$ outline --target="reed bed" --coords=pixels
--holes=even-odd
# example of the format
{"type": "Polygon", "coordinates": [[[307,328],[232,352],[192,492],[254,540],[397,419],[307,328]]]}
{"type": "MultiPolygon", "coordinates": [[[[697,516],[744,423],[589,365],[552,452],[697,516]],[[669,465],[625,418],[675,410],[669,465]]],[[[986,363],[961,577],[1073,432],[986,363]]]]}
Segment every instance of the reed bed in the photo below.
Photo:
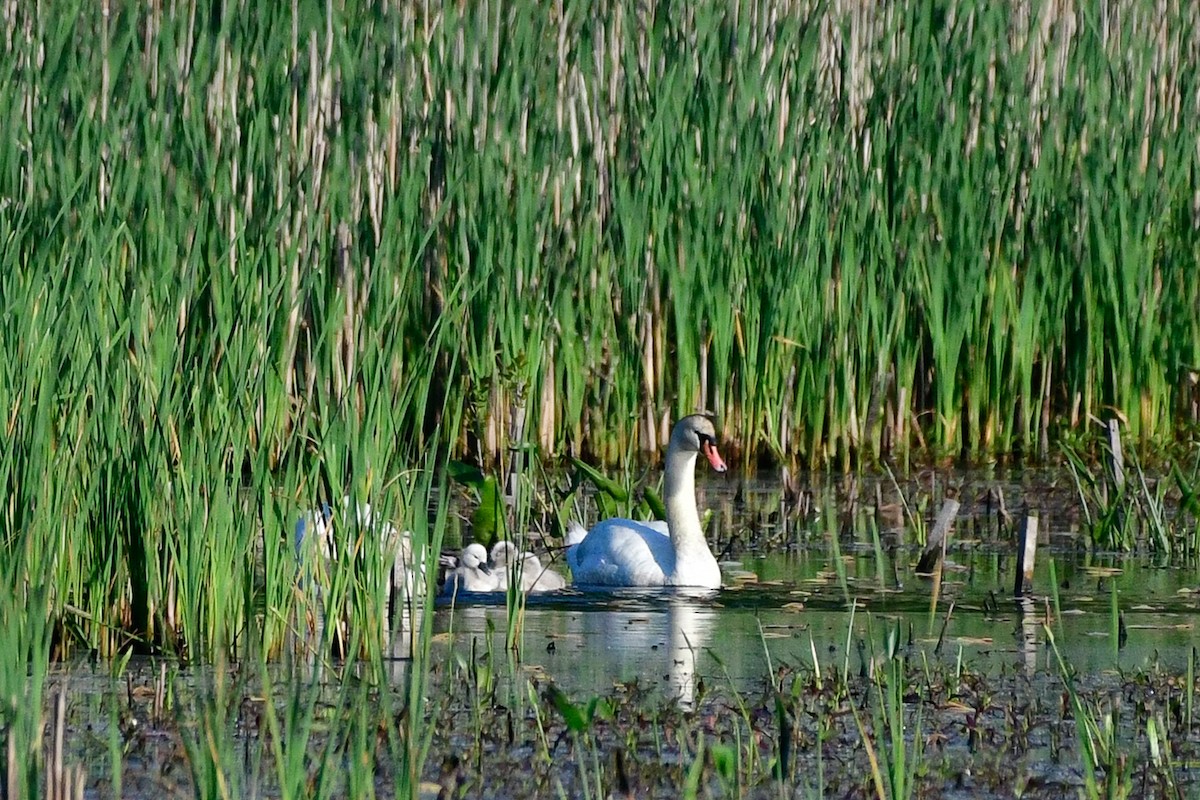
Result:
{"type": "MultiPolygon", "coordinates": [[[[95,395],[96,414],[121,422],[155,416],[159,435],[179,439],[179,427],[202,413],[223,414],[274,462],[295,446],[323,403],[343,404],[361,419],[376,392],[465,398],[469,423],[450,437],[453,450],[495,460],[517,445],[608,460],[658,448],[674,415],[703,406],[723,416],[725,432],[743,454],[814,465],[901,453],[986,455],[1047,452],[1051,439],[1096,417],[1120,416],[1141,441],[1166,442],[1200,414],[1196,176],[1199,144],[1186,122],[1200,113],[1200,14],[1192,3],[1113,3],[1097,11],[1060,3],[706,3],[680,11],[628,3],[317,4],[132,7],[105,3],[5,7],[3,196],[6,404],[11,422],[45,385],[35,364],[54,364],[56,436],[69,430],[70,398],[95,395]],[[213,392],[226,373],[238,376],[243,393],[213,392]],[[184,411],[194,397],[220,408],[184,411]],[[430,342],[439,324],[454,335],[430,342]]],[[[393,417],[399,438],[426,442],[437,419],[414,403],[393,417]]]]}
{"type": "Polygon", "coordinates": [[[1200,118],[1200,13],[1194,4],[1115,2],[1098,11],[1058,2],[731,3],[680,8],[623,2],[463,3],[121,4],[107,1],[0,5],[0,492],[0,637],[6,730],[35,730],[13,669],[84,650],[107,657],[130,647],[202,659],[275,653],[296,623],[290,529],[301,510],[344,495],[371,501],[432,549],[445,525],[425,522],[449,456],[507,464],[527,448],[614,463],[660,447],[679,412],[711,408],[742,459],[847,466],[880,456],[1040,453],[1097,417],[1119,416],[1136,442],[1167,443],[1200,418],[1199,145],[1191,120],[1200,118]]]}

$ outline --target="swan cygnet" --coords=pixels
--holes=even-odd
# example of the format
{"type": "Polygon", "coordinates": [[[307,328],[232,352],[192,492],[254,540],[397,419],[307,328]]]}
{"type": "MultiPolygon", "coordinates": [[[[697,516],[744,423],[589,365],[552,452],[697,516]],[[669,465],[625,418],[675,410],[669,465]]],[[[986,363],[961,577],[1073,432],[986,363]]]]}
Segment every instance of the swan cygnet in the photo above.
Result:
{"type": "Polygon", "coordinates": [[[494,592],[500,589],[499,580],[488,564],[488,552],[481,544],[473,543],[464,548],[460,553],[455,567],[447,572],[446,579],[442,592],[445,596],[452,596],[464,592],[494,592]]]}
{"type": "Polygon", "coordinates": [[[500,540],[493,546],[490,556],[492,570],[499,583],[499,590],[506,591],[515,571],[519,570],[521,590],[525,592],[544,592],[560,590],[566,586],[566,580],[558,573],[541,564],[540,559],[532,552],[519,552],[517,547],[510,541],[500,540]],[[521,560],[517,563],[518,555],[521,560]]]}
{"type": "Polygon", "coordinates": [[[695,467],[697,456],[703,454],[715,472],[724,473],[727,468],[717,449],[715,428],[708,416],[697,414],[680,419],[673,428],[666,455],[664,497],[668,521],[640,521],[618,518],[605,519],[585,533],[581,527],[573,527],[568,534],[567,559],[575,585],[622,587],[687,586],[713,589],[720,588],[722,581],[720,568],[705,539],[697,507],[695,489],[695,467]]]}

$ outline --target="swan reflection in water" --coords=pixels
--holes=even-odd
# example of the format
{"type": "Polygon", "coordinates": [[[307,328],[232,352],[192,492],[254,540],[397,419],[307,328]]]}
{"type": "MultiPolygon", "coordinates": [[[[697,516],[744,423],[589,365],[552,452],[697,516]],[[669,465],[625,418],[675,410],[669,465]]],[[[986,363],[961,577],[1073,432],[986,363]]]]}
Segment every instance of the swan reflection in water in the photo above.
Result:
{"type": "Polygon", "coordinates": [[[708,646],[716,613],[710,602],[716,591],[702,592],[698,590],[677,590],[670,599],[667,616],[669,632],[669,684],[677,698],[684,704],[690,706],[695,698],[699,678],[698,665],[702,653],[708,646]]]}
{"type": "MultiPolygon", "coordinates": [[[[695,700],[698,684],[711,660],[706,656],[718,610],[712,603],[717,591],[692,589],[624,589],[581,596],[571,593],[527,604],[523,660],[526,665],[540,664],[538,671],[571,693],[599,695],[611,693],[614,684],[635,681],[643,688],[659,691],[688,707],[695,700]]],[[[462,655],[470,652],[473,640],[491,633],[493,652],[503,653],[506,610],[503,605],[466,604],[438,610],[435,631],[454,630],[451,647],[462,655]]]]}

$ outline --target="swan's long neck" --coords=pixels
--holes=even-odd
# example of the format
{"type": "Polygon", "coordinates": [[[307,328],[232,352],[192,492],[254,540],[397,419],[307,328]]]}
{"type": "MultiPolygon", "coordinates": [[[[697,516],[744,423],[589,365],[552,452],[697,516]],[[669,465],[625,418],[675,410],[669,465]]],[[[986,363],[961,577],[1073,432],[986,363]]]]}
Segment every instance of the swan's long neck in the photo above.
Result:
{"type": "Polygon", "coordinates": [[[695,481],[695,471],[696,453],[680,451],[672,448],[667,452],[665,478],[665,503],[670,536],[677,555],[682,555],[697,547],[707,550],[696,504],[695,481]]]}

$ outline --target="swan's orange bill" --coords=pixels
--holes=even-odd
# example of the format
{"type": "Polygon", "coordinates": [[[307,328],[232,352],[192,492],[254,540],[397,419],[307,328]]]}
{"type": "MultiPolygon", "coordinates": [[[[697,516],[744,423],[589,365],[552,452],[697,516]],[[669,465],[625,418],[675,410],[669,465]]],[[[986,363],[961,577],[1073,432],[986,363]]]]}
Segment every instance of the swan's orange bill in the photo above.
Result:
{"type": "Polygon", "coordinates": [[[714,471],[721,473],[726,472],[727,466],[718,452],[715,445],[711,442],[706,440],[701,443],[701,450],[708,460],[714,471]]]}

